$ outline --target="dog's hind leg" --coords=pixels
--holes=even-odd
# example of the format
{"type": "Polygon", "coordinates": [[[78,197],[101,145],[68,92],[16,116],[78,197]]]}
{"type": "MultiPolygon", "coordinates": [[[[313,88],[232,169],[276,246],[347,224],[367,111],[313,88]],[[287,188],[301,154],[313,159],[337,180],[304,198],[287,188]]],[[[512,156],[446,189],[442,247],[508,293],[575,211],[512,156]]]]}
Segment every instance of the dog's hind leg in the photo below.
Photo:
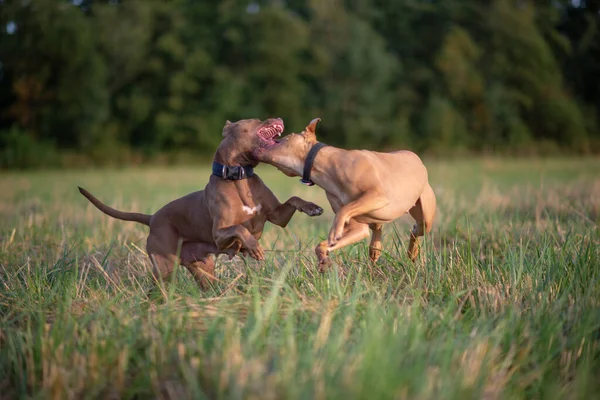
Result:
{"type": "Polygon", "coordinates": [[[382,224],[371,223],[369,226],[372,232],[372,238],[369,247],[369,255],[371,262],[375,263],[380,257],[382,249],[381,236],[382,238],[382,224]]]}
{"type": "Polygon", "coordinates": [[[418,256],[420,244],[419,246],[420,237],[431,231],[436,208],[436,199],[433,191],[429,184],[427,184],[414,207],[409,210],[410,215],[415,219],[416,223],[412,229],[408,251],[409,258],[414,262],[418,256]]]}
{"type": "Polygon", "coordinates": [[[214,274],[215,266],[215,259],[213,255],[217,253],[217,247],[213,244],[188,242],[183,244],[181,255],[181,262],[188,270],[192,275],[199,286],[202,290],[206,290],[213,284],[216,279],[214,274]]]}
{"type": "Polygon", "coordinates": [[[163,225],[161,226],[152,226],[151,231],[147,239],[147,253],[150,258],[152,265],[152,273],[156,282],[166,281],[180,261],[177,255],[179,244],[179,236],[175,228],[170,225],[163,225]]]}
{"type": "Polygon", "coordinates": [[[215,260],[213,256],[208,256],[200,261],[196,261],[192,263],[185,265],[192,275],[200,288],[203,290],[209,289],[214,283],[216,279],[214,274],[215,266],[215,260]]]}

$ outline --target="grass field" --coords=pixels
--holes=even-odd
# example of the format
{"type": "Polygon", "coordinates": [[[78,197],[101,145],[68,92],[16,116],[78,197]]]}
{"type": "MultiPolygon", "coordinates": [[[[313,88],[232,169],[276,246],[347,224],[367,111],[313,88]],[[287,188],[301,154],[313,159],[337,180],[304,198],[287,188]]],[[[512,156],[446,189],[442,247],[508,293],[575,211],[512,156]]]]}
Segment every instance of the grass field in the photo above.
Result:
{"type": "Polygon", "coordinates": [[[438,204],[436,223],[418,263],[410,264],[405,253],[411,221],[409,216],[384,229],[385,254],[374,267],[368,263],[366,242],[342,250],[333,257],[336,268],[323,275],[317,274],[313,247],[326,236],[333,216],[321,188],[308,188],[264,165],[257,171],[282,201],[294,194],[323,205],[328,211],[316,219],[297,213],[286,230],[268,225],[260,244],[268,250],[266,262],[220,258],[217,267],[218,284],[212,291],[199,292],[185,268],[180,268],[166,297],[149,301],[145,294],[151,284],[144,249],[147,227],[114,220],[94,209],[76,190],[80,184],[114,207],[151,213],[173,198],[204,187],[209,171],[203,168],[0,173],[0,398],[145,398],[364,399],[517,398],[571,399],[600,398],[600,159],[427,161],[438,204]]]}

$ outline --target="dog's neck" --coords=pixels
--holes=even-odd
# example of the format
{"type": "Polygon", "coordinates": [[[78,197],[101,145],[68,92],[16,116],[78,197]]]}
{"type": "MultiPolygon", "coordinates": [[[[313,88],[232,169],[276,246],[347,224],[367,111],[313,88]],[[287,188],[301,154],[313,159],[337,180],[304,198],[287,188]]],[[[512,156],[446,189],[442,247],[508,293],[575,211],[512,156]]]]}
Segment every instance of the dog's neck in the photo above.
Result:
{"type": "Polygon", "coordinates": [[[221,164],[229,166],[256,166],[257,162],[251,159],[251,150],[238,149],[231,143],[227,139],[221,143],[217,149],[213,160],[221,164]]]}
{"type": "MultiPolygon", "coordinates": [[[[315,184],[324,189],[332,184],[330,183],[335,181],[338,175],[336,168],[327,168],[333,157],[336,157],[338,151],[341,150],[331,146],[326,146],[320,150],[313,162],[310,178],[315,184]]],[[[308,155],[308,151],[304,158],[304,161],[293,167],[294,170],[301,178],[303,175],[304,164],[308,155]]]]}

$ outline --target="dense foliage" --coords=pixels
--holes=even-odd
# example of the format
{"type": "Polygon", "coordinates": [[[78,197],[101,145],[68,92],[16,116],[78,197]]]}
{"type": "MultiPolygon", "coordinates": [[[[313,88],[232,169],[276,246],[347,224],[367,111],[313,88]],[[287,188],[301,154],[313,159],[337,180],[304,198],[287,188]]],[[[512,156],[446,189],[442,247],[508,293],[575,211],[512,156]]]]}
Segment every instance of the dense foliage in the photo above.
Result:
{"type": "Polygon", "coordinates": [[[225,119],[277,116],[284,118],[288,131],[301,129],[312,117],[322,116],[321,138],[331,144],[381,149],[402,147],[441,154],[459,151],[521,154],[533,152],[592,152],[600,150],[600,1],[465,0],[461,1],[403,0],[231,0],[209,1],[187,0],[2,0],[0,4],[0,167],[44,165],[57,162],[53,155],[58,151],[76,153],[96,162],[134,161],[133,154],[146,157],[165,152],[211,153],[220,139],[225,119]]]}

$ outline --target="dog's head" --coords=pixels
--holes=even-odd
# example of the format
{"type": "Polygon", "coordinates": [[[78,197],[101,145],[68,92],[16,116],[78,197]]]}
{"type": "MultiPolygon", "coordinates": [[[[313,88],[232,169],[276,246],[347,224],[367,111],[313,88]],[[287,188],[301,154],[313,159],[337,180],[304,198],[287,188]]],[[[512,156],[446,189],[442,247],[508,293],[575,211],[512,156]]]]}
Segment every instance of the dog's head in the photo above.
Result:
{"type": "Polygon", "coordinates": [[[292,133],[278,140],[274,140],[274,143],[258,148],[253,151],[253,155],[256,160],[270,164],[274,166],[288,176],[301,176],[306,157],[312,146],[317,142],[316,133],[316,127],[321,118],[315,118],[309,124],[301,133],[292,133]]]}
{"type": "MultiPolygon", "coordinates": [[[[224,138],[219,150],[235,153],[236,162],[244,163],[246,160],[250,163],[256,163],[252,156],[252,152],[276,144],[274,139],[280,136],[284,129],[284,124],[281,118],[271,118],[263,121],[256,119],[246,119],[235,122],[227,121],[223,128],[222,134],[224,138]]],[[[226,163],[228,158],[226,154],[220,154],[226,163]]]]}

